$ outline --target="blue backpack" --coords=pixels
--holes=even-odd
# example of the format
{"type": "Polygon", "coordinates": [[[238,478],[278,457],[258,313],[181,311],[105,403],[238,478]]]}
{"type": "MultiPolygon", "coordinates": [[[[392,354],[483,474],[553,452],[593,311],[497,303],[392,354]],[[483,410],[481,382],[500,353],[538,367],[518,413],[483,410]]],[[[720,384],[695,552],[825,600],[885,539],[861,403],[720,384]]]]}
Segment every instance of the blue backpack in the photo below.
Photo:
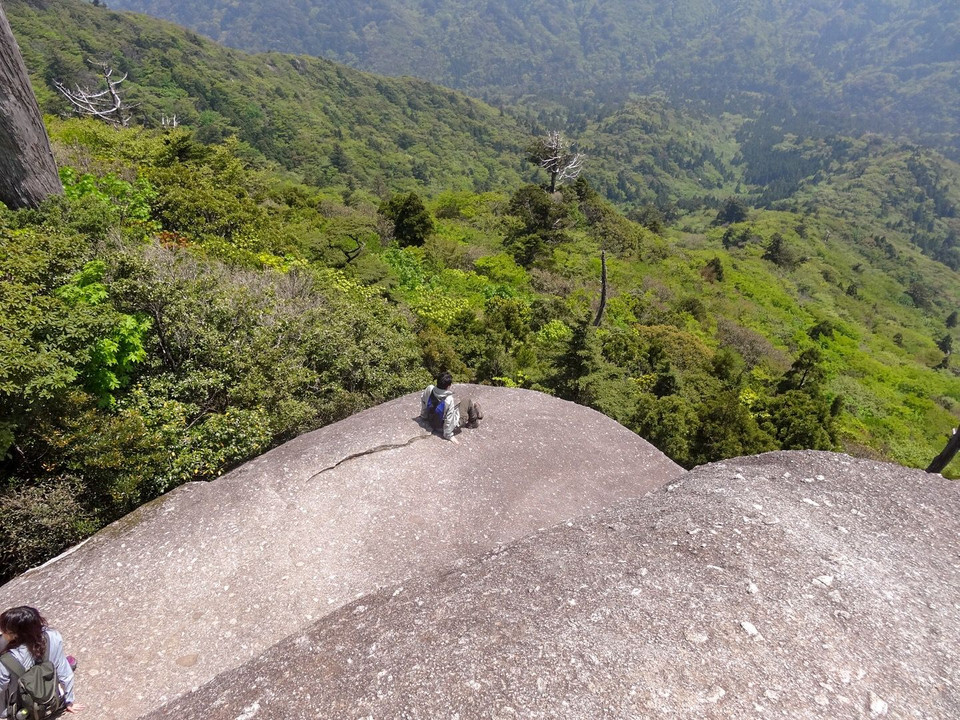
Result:
{"type": "Polygon", "coordinates": [[[428,417],[432,428],[436,430],[442,430],[444,421],[446,398],[441,399],[436,397],[432,391],[427,403],[428,417]]]}

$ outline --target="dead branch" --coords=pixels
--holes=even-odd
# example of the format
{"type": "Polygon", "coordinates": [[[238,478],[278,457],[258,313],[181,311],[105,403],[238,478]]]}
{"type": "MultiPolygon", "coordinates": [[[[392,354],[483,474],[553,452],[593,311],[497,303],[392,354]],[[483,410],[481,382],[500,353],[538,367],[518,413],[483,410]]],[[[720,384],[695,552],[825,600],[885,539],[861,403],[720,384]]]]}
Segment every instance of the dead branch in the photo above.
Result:
{"type": "Polygon", "coordinates": [[[539,140],[532,152],[531,159],[539,164],[539,166],[548,172],[551,178],[550,191],[555,192],[556,186],[566,180],[575,180],[581,173],[585,158],[584,154],[570,152],[569,144],[559,131],[552,131],[539,140]]]}
{"type": "Polygon", "coordinates": [[[125,110],[124,102],[119,89],[120,84],[127,79],[127,73],[118,79],[112,79],[114,69],[104,62],[87,61],[92,65],[100,67],[103,80],[106,84],[106,88],[99,91],[92,90],[75,85],[72,91],[59,81],[55,80],[54,85],[59,92],[69,100],[79,114],[98,118],[110,124],[125,126],[129,124],[131,117],[125,110]]]}

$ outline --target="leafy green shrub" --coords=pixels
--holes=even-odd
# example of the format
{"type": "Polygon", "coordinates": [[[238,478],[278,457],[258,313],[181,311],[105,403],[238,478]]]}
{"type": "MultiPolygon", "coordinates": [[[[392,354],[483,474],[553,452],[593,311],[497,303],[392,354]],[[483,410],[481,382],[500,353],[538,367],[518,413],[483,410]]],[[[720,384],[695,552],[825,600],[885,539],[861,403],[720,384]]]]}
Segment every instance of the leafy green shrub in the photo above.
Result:
{"type": "Polygon", "coordinates": [[[550,345],[567,341],[571,338],[572,332],[568,325],[557,319],[553,319],[541,327],[536,334],[538,341],[545,344],[550,345]]]}
{"type": "Polygon", "coordinates": [[[782,268],[789,270],[795,269],[803,260],[797,251],[789,245],[783,235],[779,233],[774,233],[766,247],[762,257],[782,268]]]}
{"type": "Polygon", "coordinates": [[[85,537],[92,528],[90,513],[77,501],[81,483],[74,478],[55,478],[38,485],[22,485],[0,492],[0,517],[4,518],[0,526],[0,578],[9,578],[56,555],[85,537]]]}
{"type": "MultiPolygon", "coordinates": [[[[116,226],[126,225],[141,230],[143,236],[158,231],[161,226],[152,218],[151,203],[157,198],[157,193],[146,178],[140,177],[132,183],[122,179],[111,173],[99,177],[89,173],[80,174],[70,167],[60,167],[60,176],[64,189],[64,195],[75,204],[87,200],[101,208],[105,221],[116,226]]],[[[88,226],[91,230],[96,226],[88,226]]]]}
{"type": "Polygon", "coordinates": [[[82,386],[108,404],[113,402],[113,392],[130,380],[135,364],[144,361],[143,339],[150,325],[144,317],[118,312],[108,299],[107,286],[102,282],[105,268],[102,262],[84,260],[89,250],[79,238],[20,231],[0,236],[0,259],[5,275],[0,291],[0,391],[6,397],[0,417],[7,443],[0,447],[0,457],[6,454],[12,442],[37,414],[56,407],[64,395],[82,386]]]}
{"type": "Polygon", "coordinates": [[[496,283],[501,283],[516,288],[526,288],[529,284],[529,274],[508,255],[504,254],[498,254],[481,257],[475,261],[474,266],[477,273],[486,277],[496,283]]]}
{"type": "Polygon", "coordinates": [[[422,251],[415,248],[403,248],[391,247],[381,255],[382,260],[390,266],[394,273],[401,288],[408,290],[415,290],[427,284],[428,278],[428,271],[423,259],[422,251]]]}
{"type": "Polygon", "coordinates": [[[512,220],[506,233],[505,246],[520,266],[529,268],[547,247],[559,241],[562,237],[561,229],[569,219],[569,208],[567,204],[556,200],[539,186],[533,185],[526,185],[517,190],[510,199],[508,210],[512,220]]]}
{"type": "MultiPolygon", "coordinates": [[[[144,338],[151,326],[151,321],[143,314],[132,315],[117,313],[106,336],[95,341],[90,352],[90,357],[83,370],[86,388],[108,405],[114,401],[113,392],[128,382],[136,364],[145,361],[144,338]]],[[[95,260],[88,263],[65,284],[56,290],[55,294],[65,302],[69,312],[77,309],[79,305],[99,306],[109,298],[107,288],[103,281],[107,265],[101,260],[95,260]]]]}

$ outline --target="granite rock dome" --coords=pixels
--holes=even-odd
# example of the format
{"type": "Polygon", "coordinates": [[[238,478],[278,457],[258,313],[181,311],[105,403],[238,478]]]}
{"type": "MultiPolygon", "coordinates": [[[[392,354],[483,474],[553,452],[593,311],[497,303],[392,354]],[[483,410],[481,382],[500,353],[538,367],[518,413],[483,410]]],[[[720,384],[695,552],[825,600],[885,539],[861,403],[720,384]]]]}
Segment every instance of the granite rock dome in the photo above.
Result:
{"type": "Polygon", "coordinates": [[[940,477],[892,465],[821,452],[783,452],[705,465],[661,488],[589,516],[536,532],[441,577],[421,577],[372,593],[319,620],[256,658],[148,717],[221,720],[336,718],[749,718],[926,718],[948,720],[960,717],[960,499],[957,485],[940,477]]]}
{"type": "Polygon", "coordinates": [[[29,604],[40,607],[68,641],[68,651],[81,659],[78,698],[98,718],[129,720],[152,710],[213,679],[217,674],[254,660],[285,637],[295,635],[346,604],[416,577],[449,572],[535,531],[642,494],[682,474],[683,470],[639,437],[595,411],[531,391],[460,385],[457,389],[483,402],[487,417],[481,429],[463,431],[457,444],[446,442],[418,423],[419,395],[403,397],[291,441],[211,483],[186,485],[131,514],[62,556],[0,587],[0,607],[29,604]]]}

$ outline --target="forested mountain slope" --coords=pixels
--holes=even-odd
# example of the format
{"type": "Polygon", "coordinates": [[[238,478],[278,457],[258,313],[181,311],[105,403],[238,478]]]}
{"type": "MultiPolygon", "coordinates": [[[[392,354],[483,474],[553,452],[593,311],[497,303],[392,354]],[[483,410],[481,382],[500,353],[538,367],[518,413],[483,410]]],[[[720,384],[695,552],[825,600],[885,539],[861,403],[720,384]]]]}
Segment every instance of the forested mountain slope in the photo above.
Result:
{"type": "Polygon", "coordinates": [[[645,97],[580,118],[566,130],[589,155],[583,177],[550,195],[523,148],[552,125],[553,111],[527,105],[514,116],[426,82],[378,78],[319,59],[229,50],[160,21],[68,0],[4,3],[42,102],[66,193],[33,211],[0,211],[0,457],[0,576],[11,576],[181,483],[210,479],[292,437],[422,386],[440,369],[451,368],[459,380],[536,389],[598,409],[645,438],[682,466],[772,449],[836,449],[922,467],[936,454],[960,414],[960,379],[951,354],[958,327],[960,170],[936,151],[870,134],[846,135],[812,127],[787,106],[748,119],[731,113],[717,118],[645,97]],[[96,83],[91,59],[123,71],[133,119],[127,129],[72,117],[52,81],[96,83]],[[601,314],[601,255],[607,268],[606,301],[601,314]]]}
{"type": "Polygon", "coordinates": [[[199,140],[212,143],[234,134],[266,157],[298,172],[312,184],[357,188],[392,188],[424,186],[436,189],[484,189],[519,181],[525,135],[512,119],[469,97],[416,80],[376,77],[321,59],[275,54],[257,57],[221,46],[168,23],[111,11],[81,2],[42,2],[15,0],[4,3],[44,111],[66,115],[71,105],[54,89],[55,80],[68,86],[97,87],[99,61],[128,76],[120,87],[134,124],[156,127],[173,120],[195,128],[199,140]]]}
{"type": "MultiPolygon", "coordinates": [[[[313,185],[363,192],[420,188],[430,191],[462,189],[482,192],[537,177],[524,152],[534,135],[554,128],[555,117],[534,107],[507,114],[463,95],[416,80],[375,77],[324,60],[273,54],[254,56],[228,49],[168,23],[111,11],[76,0],[37,3],[33,0],[13,0],[4,4],[22,49],[42,108],[51,114],[71,114],[70,104],[54,89],[57,80],[67,86],[98,87],[98,63],[107,63],[117,74],[128,74],[121,87],[133,124],[156,128],[173,119],[194,129],[197,140],[212,143],[232,135],[313,185]]],[[[699,197],[716,206],[734,189],[732,124],[679,112],[659,101],[645,100],[568,128],[590,154],[592,167],[613,199],[637,206],[656,201],[663,205],[699,197]]]]}
{"type": "Polygon", "coordinates": [[[180,22],[229,45],[255,50],[282,50],[320,55],[375,72],[413,75],[472,92],[514,98],[527,94],[551,99],[564,98],[579,107],[602,101],[622,102],[630,93],[662,92],[675,99],[704,100],[717,109],[751,110],[766,107],[772,100],[789,102],[811,121],[832,127],[904,132],[957,151],[960,88],[955,79],[960,62],[960,5],[943,1],[771,0],[635,0],[550,2],[518,0],[372,0],[365,2],[317,0],[283,4],[248,1],[204,0],[186,4],[162,0],[118,0],[110,6],[141,11],[180,22]]]}

